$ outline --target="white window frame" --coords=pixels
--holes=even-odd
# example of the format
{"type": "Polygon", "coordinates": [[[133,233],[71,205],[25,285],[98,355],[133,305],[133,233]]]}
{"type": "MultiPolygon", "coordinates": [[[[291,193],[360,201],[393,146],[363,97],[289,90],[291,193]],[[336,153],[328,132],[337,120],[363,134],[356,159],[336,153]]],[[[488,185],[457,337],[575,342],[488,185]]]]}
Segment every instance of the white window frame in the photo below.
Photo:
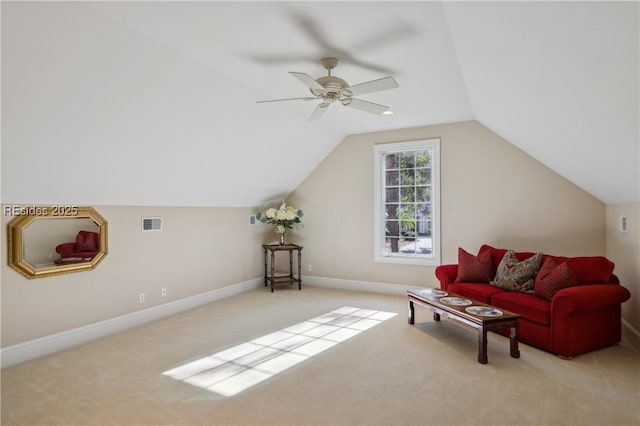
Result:
{"type": "Polygon", "coordinates": [[[428,265],[439,265],[441,256],[440,225],[440,138],[379,144],[374,145],[374,226],[374,262],[428,265]],[[398,253],[384,254],[385,238],[385,207],[384,203],[385,197],[385,172],[384,155],[391,153],[425,150],[432,150],[433,154],[431,161],[432,173],[431,180],[432,244],[432,252],[431,256],[415,254],[398,253]]]}

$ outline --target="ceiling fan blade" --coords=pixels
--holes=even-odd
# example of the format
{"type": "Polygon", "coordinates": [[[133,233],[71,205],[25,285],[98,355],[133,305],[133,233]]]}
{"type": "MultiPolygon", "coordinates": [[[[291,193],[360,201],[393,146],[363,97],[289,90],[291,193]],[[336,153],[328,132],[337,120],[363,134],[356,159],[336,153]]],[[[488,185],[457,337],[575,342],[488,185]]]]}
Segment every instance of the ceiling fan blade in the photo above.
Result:
{"type": "Polygon", "coordinates": [[[392,89],[400,87],[396,80],[392,77],[385,77],[383,78],[351,86],[348,89],[352,94],[354,96],[380,91],[392,89]]]}
{"type": "Polygon", "coordinates": [[[326,92],[326,89],[312,78],[312,77],[305,73],[293,72],[289,72],[292,76],[296,78],[310,88],[310,89],[326,92]]]}
{"type": "Polygon", "coordinates": [[[323,102],[316,107],[310,116],[308,120],[308,121],[312,121],[318,119],[324,115],[330,104],[323,102]]]}
{"type": "Polygon", "coordinates": [[[287,101],[298,100],[302,100],[306,101],[318,99],[315,97],[300,97],[298,98],[287,98],[283,99],[267,100],[258,101],[255,103],[263,103],[274,102],[287,101]]]}
{"type": "Polygon", "coordinates": [[[343,105],[360,110],[371,113],[381,115],[390,108],[387,106],[352,98],[350,101],[344,101],[343,105]]]}
{"type": "MultiPolygon", "coordinates": [[[[302,32],[315,46],[315,50],[323,53],[324,57],[334,57],[339,58],[341,63],[347,63],[383,74],[394,74],[395,71],[385,67],[359,60],[345,50],[333,44],[329,41],[331,37],[327,34],[324,20],[317,16],[312,14],[307,15],[299,12],[293,12],[291,15],[291,21],[297,24],[302,32]]],[[[379,47],[378,40],[371,40],[369,47],[373,45],[379,47]]],[[[351,51],[359,51],[359,47],[355,46],[351,51]]],[[[393,34],[388,35],[393,38],[393,34]]],[[[382,37],[387,35],[383,33],[382,37]]]]}

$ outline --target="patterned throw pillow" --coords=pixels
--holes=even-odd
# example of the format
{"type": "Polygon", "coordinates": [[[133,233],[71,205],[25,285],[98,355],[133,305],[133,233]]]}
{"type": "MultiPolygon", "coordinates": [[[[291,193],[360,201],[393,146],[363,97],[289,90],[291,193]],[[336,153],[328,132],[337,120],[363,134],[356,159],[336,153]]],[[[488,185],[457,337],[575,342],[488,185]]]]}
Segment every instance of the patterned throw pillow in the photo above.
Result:
{"type": "Polygon", "coordinates": [[[548,300],[551,300],[556,293],[561,289],[577,285],[577,280],[575,275],[566,262],[561,263],[558,265],[551,259],[547,259],[543,264],[536,277],[534,287],[534,293],[539,296],[548,300]]]}
{"type": "Polygon", "coordinates": [[[512,291],[528,292],[529,293],[533,292],[535,274],[539,270],[542,253],[537,253],[533,256],[523,261],[518,260],[513,250],[508,250],[502,259],[497,269],[495,279],[489,283],[499,288],[512,291]]]}
{"type": "Polygon", "coordinates": [[[481,282],[488,283],[493,277],[493,265],[490,251],[486,251],[478,255],[477,257],[467,252],[463,248],[458,248],[458,267],[457,276],[455,282],[481,282]]]}

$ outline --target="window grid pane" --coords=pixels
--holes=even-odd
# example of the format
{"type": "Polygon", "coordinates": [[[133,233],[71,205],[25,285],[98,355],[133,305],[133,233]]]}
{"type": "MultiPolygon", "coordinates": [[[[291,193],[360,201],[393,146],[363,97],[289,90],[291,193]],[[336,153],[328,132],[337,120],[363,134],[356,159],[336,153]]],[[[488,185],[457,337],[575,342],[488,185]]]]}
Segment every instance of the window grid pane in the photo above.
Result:
{"type": "Polygon", "coordinates": [[[431,187],[432,179],[431,158],[433,154],[431,150],[419,150],[396,153],[388,153],[384,155],[385,177],[384,198],[383,202],[385,207],[385,246],[383,250],[384,254],[395,254],[424,256],[428,257],[433,254],[432,245],[432,228],[433,224],[431,206],[431,187]]]}

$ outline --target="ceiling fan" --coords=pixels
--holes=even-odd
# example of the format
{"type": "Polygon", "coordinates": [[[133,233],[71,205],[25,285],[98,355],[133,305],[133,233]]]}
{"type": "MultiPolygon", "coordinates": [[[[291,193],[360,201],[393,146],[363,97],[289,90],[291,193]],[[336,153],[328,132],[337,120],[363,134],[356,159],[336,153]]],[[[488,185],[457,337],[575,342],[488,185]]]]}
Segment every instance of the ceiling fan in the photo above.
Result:
{"type": "Polygon", "coordinates": [[[315,120],[321,117],[332,103],[339,102],[343,105],[363,111],[380,115],[390,112],[388,106],[377,104],[352,97],[364,94],[391,89],[400,87],[393,77],[386,77],[351,86],[344,80],[338,77],[331,75],[331,70],[335,68],[338,63],[338,59],[334,58],[325,58],[320,61],[327,71],[329,75],[314,79],[306,73],[294,72],[289,73],[308,87],[313,95],[305,97],[258,101],[259,103],[300,100],[306,101],[313,100],[321,100],[309,118],[309,120],[315,120]]]}

